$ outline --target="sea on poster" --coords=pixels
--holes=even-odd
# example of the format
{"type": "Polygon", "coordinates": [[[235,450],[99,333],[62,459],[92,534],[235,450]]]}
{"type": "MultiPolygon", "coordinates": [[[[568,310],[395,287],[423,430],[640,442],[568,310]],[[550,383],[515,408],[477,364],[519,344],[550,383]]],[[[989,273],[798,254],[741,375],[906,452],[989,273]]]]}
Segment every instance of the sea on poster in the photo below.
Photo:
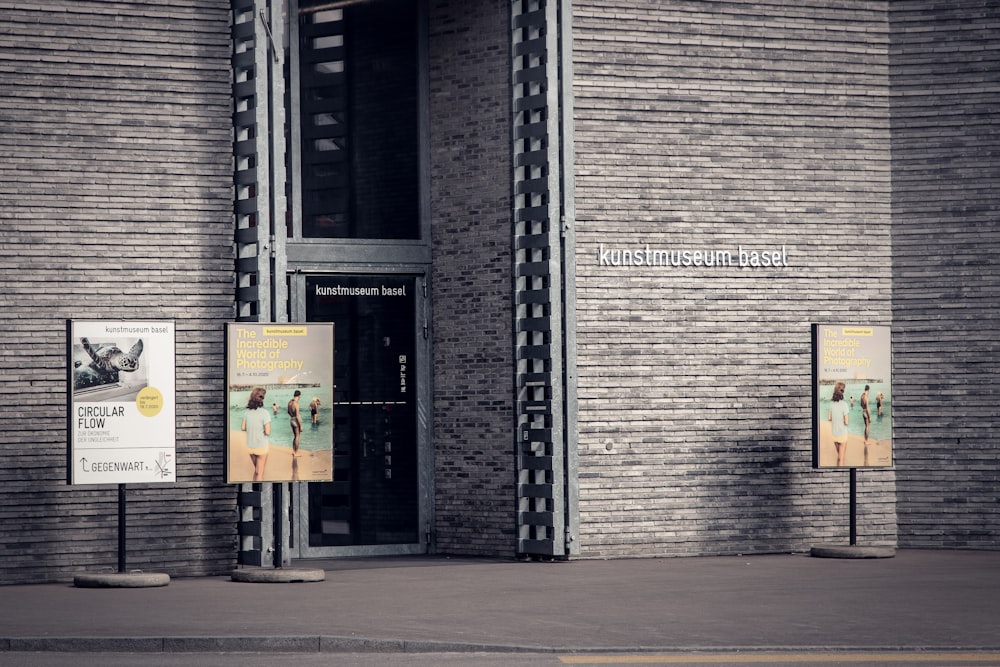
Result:
{"type": "Polygon", "coordinates": [[[231,323],[227,325],[227,405],[226,478],[228,483],[312,481],[333,481],[334,390],[334,329],[332,323],[286,324],[231,323]]]}
{"type": "Polygon", "coordinates": [[[813,324],[814,384],[814,468],[829,468],[892,467],[892,441],[891,331],[889,327],[835,324],[813,324]]]}
{"type": "Polygon", "coordinates": [[[91,321],[71,320],[67,323],[68,427],[69,437],[67,479],[71,485],[175,482],[175,330],[173,321],[91,321]]]}

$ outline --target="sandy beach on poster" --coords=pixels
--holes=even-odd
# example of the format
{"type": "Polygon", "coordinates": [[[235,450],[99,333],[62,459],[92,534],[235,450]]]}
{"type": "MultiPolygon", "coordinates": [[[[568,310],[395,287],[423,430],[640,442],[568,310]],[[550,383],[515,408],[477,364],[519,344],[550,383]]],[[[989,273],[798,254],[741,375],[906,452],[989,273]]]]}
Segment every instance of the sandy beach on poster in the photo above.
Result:
{"type": "MultiPolygon", "coordinates": [[[[867,460],[865,456],[865,440],[863,435],[853,434],[848,434],[848,449],[844,468],[859,467],[890,467],[892,463],[891,440],[869,438],[867,448],[867,460]]],[[[824,421],[820,423],[819,444],[820,467],[836,467],[837,457],[832,435],[832,424],[828,421],[824,421]]]]}
{"type": "MultiPolygon", "coordinates": [[[[293,456],[292,446],[270,444],[264,474],[263,482],[284,481],[324,481],[332,479],[333,471],[332,451],[330,449],[315,451],[300,449],[299,456],[293,456]]],[[[229,461],[230,481],[234,483],[253,481],[253,467],[246,442],[246,433],[239,431],[231,431],[229,442],[229,461]]]]}

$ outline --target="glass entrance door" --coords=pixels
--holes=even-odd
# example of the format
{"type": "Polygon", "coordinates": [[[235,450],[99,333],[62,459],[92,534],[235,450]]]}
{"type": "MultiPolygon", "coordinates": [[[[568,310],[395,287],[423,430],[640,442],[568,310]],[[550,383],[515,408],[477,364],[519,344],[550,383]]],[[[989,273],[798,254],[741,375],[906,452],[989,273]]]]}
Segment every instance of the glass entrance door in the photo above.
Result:
{"type": "MultiPolygon", "coordinates": [[[[335,342],[334,389],[331,405],[320,402],[314,418],[317,422],[332,420],[334,427],[334,481],[299,484],[295,522],[296,550],[301,557],[404,553],[421,553],[427,549],[422,539],[421,446],[423,439],[418,422],[419,376],[424,354],[417,324],[422,318],[423,301],[416,296],[421,277],[390,275],[326,275],[305,277],[305,320],[311,322],[333,322],[335,342]]],[[[302,408],[307,432],[314,417],[312,409],[302,408]]]]}

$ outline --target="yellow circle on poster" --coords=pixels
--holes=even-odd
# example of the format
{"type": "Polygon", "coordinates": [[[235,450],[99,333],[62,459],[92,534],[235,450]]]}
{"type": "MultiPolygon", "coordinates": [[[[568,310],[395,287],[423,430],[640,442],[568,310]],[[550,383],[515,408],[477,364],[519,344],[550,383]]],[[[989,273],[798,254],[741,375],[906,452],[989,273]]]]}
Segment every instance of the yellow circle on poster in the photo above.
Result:
{"type": "Polygon", "coordinates": [[[163,407],[163,397],[160,391],[153,387],[148,386],[141,389],[136,398],[136,405],[141,415],[148,417],[152,417],[159,413],[163,407]]]}

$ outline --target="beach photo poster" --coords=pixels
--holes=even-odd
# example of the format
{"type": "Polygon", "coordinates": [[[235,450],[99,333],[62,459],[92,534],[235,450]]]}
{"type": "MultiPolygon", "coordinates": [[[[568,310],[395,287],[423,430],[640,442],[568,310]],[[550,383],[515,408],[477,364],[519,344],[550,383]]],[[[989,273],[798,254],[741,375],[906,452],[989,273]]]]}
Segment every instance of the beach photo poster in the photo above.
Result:
{"type": "Polygon", "coordinates": [[[173,321],[109,321],[67,320],[67,353],[68,417],[67,480],[70,485],[145,483],[170,483],[176,481],[175,456],[176,373],[175,328],[173,321]]]}
{"type": "Polygon", "coordinates": [[[228,323],[226,331],[226,386],[227,396],[225,466],[227,483],[317,481],[333,481],[334,389],[334,325],[330,323],[228,323]]]}
{"type": "Polygon", "coordinates": [[[893,466],[892,434],[891,329],[885,326],[832,324],[812,324],[813,376],[813,467],[818,468],[878,468],[893,466]]]}

